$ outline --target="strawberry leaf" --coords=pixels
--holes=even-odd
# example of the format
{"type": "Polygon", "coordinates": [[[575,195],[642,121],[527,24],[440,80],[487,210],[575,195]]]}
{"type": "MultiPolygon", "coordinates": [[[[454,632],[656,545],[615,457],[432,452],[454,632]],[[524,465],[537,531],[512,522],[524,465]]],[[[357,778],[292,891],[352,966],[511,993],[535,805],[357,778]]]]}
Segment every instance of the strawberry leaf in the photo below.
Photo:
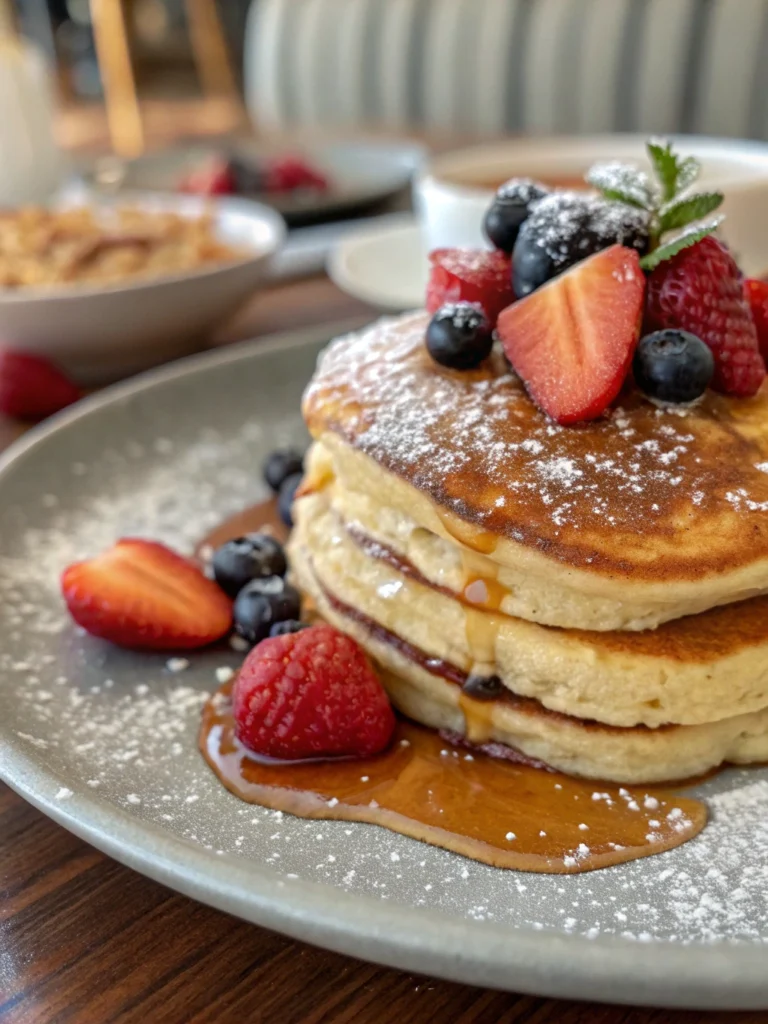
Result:
{"type": "Polygon", "coordinates": [[[594,165],[586,174],[586,181],[602,193],[605,198],[648,210],[653,208],[653,197],[649,180],[645,173],[631,166],[615,162],[594,165]]]}
{"type": "Polygon", "coordinates": [[[656,139],[650,139],[647,144],[647,150],[656,176],[661,186],[663,202],[668,202],[674,198],[678,189],[679,163],[677,156],[672,152],[671,143],[656,139]]]}
{"type": "Polygon", "coordinates": [[[659,212],[661,233],[683,227],[706,216],[720,206],[724,198],[720,192],[708,192],[677,198],[664,205],[659,212]]]}
{"type": "Polygon", "coordinates": [[[654,269],[662,262],[674,256],[682,250],[695,244],[703,238],[713,233],[717,229],[723,218],[719,217],[697,227],[692,228],[673,239],[658,247],[641,259],[640,264],[643,270],[650,271],[654,269]]]}

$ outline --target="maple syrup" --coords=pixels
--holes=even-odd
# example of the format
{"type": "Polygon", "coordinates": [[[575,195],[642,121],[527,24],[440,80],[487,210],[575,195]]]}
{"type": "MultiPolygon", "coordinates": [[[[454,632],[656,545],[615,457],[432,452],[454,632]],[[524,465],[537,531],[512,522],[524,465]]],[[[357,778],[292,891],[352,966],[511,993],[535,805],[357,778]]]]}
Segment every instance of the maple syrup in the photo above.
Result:
{"type": "MultiPolygon", "coordinates": [[[[696,836],[706,824],[706,808],[700,801],[679,795],[674,787],[622,787],[572,778],[546,768],[499,744],[488,743],[494,695],[473,691],[471,677],[439,659],[430,658],[356,612],[364,625],[442,678],[462,687],[459,699],[467,725],[467,736],[452,743],[434,731],[400,718],[388,750],[374,758],[282,763],[260,759],[237,740],[230,698],[232,683],[226,684],[205,704],[199,738],[201,753],[226,788],[245,801],[305,817],[369,822],[494,866],[542,873],[575,873],[613,865],[671,849],[696,836]]],[[[198,551],[244,533],[267,530],[282,540],[286,535],[273,500],[227,520],[204,540],[198,551]]],[[[487,650],[493,638],[474,636],[472,649],[487,650]]],[[[500,699],[522,701],[506,690],[500,699]]]]}

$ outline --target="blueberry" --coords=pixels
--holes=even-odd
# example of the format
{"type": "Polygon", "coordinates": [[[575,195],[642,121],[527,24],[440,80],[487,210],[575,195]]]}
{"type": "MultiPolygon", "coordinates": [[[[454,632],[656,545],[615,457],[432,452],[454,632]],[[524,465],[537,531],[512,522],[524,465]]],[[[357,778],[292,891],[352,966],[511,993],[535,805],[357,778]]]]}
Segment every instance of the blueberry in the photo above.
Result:
{"type": "Polygon", "coordinates": [[[303,472],[303,455],[295,449],[283,449],[271,453],[266,460],[263,469],[263,476],[265,481],[274,493],[278,493],[287,478],[303,472]]]}
{"type": "Polygon", "coordinates": [[[255,644],[268,636],[272,627],[277,623],[299,619],[301,598],[297,590],[279,575],[253,580],[242,589],[235,600],[233,611],[235,631],[250,643],[255,644]]]}
{"type": "Polygon", "coordinates": [[[710,384],[714,371],[714,359],[711,350],[700,338],[686,331],[674,329],[666,329],[648,335],[641,339],[634,357],[633,370],[636,384],[649,397],[668,403],[687,403],[699,398],[710,384]]]}
{"type": "Polygon", "coordinates": [[[291,619],[276,623],[270,628],[269,636],[274,637],[296,633],[310,627],[309,624],[299,621],[291,619]]]}
{"type": "Polygon", "coordinates": [[[519,230],[512,257],[512,281],[515,297],[521,299],[569,267],[603,249],[617,243],[634,248],[642,254],[647,250],[649,238],[648,214],[644,211],[586,193],[561,191],[552,193],[533,204],[530,214],[519,230]]]}
{"type": "Polygon", "coordinates": [[[254,162],[238,155],[232,155],[227,162],[235,187],[236,195],[246,195],[260,193],[266,191],[267,177],[265,171],[254,162]]]}
{"type": "Polygon", "coordinates": [[[504,688],[503,684],[498,676],[490,676],[470,675],[467,679],[462,688],[463,692],[468,696],[477,700],[493,700],[498,698],[503,692],[504,688]]]}
{"type": "Polygon", "coordinates": [[[508,253],[512,252],[520,227],[528,216],[532,204],[550,193],[545,186],[530,179],[514,178],[502,185],[497,192],[495,198],[484,219],[484,230],[487,237],[496,248],[508,253]]]}
{"type": "Polygon", "coordinates": [[[476,368],[491,352],[493,342],[491,329],[487,318],[479,306],[468,302],[458,302],[444,305],[435,312],[427,328],[426,337],[427,348],[432,358],[441,365],[461,370],[476,368]]]}
{"type": "Polygon", "coordinates": [[[230,596],[234,598],[246,584],[256,578],[275,575],[283,576],[287,569],[286,558],[282,547],[277,540],[265,534],[254,533],[230,540],[217,549],[213,556],[212,565],[215,581],[230,596]]]}
{"type": "Polygon", "coordinates": [[[294,501],[295,493],[302,479],[302,473],[298,472],[288,477],[284,481],[280,489],[278,499],[278,510],[280,517],[287,527],[293,527],[292,510],[292,506],[294,501]]]}

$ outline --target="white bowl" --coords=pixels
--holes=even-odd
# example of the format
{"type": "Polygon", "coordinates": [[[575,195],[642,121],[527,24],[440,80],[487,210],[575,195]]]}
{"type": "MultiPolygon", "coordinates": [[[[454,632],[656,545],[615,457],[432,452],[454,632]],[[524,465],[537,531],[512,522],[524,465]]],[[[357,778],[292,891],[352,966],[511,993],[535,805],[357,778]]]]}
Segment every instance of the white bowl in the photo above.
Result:
{"type": "MultiPolygon", "coordinates": [[[[482,234],[482,220],[494,193],[488,182],[521,175],[547,180],[580,179],[594,162],[616,160],[647,166],[646,136],[623,134],[591,136],[527,138],[444,154],[431,159],[414,185],[414,199],[426,250],[457,246],[480,247],[489,245],[482,234]]],[[[768,271],[768,147],[766,143],[692,136],[672,137],[678,151],[685,155],[694,155],[702,162],[701,186],[720,189],[725,193],[723,235],[742,261],[743,268],[751,275],[768,271]]]]}
{"type": "Polygon", "coordinates": [[[81,382],[99,382],[130,374],[199,349],[211,331],[248,299],[263,280],[271,258],[284,240],[285,228],[282,218],[267,206],[234,198],[206,199],[196,196],[144,193],[122,193],[113,199],[96,198],[81,190],[71,190],[55,205],[70,206],[86,203],[103,209],[123,204],[149,211],[172,212],[191,217],[212,211],[219,240],[241,247],[247,254],[232,263],[210,265],[174,275],[133,279],[101,287],[88,282],[49,287],[0,288],[0,341],[4,346],[31,351],[48,357],[81,382]]]}

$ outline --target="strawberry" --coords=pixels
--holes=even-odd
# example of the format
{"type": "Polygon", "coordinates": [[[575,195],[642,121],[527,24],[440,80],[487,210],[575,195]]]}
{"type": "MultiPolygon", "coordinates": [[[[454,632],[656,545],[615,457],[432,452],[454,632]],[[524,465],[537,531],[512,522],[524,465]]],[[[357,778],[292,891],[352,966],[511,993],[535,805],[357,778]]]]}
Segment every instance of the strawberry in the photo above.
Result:
{"type": "Polygon", "coordinates": [[[708,345],[715,358],[715,371],[711,386],[717,391],[739,397],[749,397],[758,391],[765,377],[765,366],[758,347],[758,336],[749,303],[745,298],[741,274],[729,250],[713,236],[708,236],[660,263],[649,276],[645,319],[649,332],[673,327],[684,330],[697,336],[708,345]]]}
{"type": "Polygon", "coordinates": [[[231,602],[215,583],[205,577],[195,565],[162,544],[141,539],[122,539],[108,551],[92,559],[71,565],[62,573],[61,586],[68,609],[74,620],[88,632],[123,647],[153,649],[193,649],[213,642],[229,631],[232,619],[231,602]]]}
{"type": "Polygon", "coordinates": [[[478,304],[482,307],[493,328],[500,312],[514,300],[511,281],[511,262],[509,256],[499,250],[489,251],[478,249],[436,249],[430,255],[431,271],[427,289],[426,306],[428,312],[433,313],[442,306],[463,301],[478,304]]]}
{"type": "Polygon", "coordinates": [[[644,294],[644,276],[640,268],[638,252],[615,244],[581,262],[505,310],[499,317],[497,330],[507,355],[537,405],[558,423],[565,425],[599,417],[617,396],[626,378],[637,342],[644,294]]]}
{"type": "Polygon", "coordinates": [[[300,189],[313,189],[319,191],[324,191],[328,189],[328,180],[320,171],[312,167],[300,157],[289,156],[272,159],[267,164],[265,170],[265,191],[274,193],[289,192],[300,189]]]}
{"type": "Polygon", "coordinates": [[[81,396],[80,391],[61,371],[46,359],[26,352],[2,350],[0,354],[0,410],[6,415],[22,419],[39,420],[55,413],[78,400],[81,396]]]}
{"type": "Polygon", "coordinates": [[[237,735],[245,746],[261,755],[288,760],[336,756],[366,757],[378,753],[386,747],[392,736],[395,720],[388,698],[363,650],[352,638],[328,625],[317,625],[298,632],[263,640],[247,657],[234,683],[233,702],[237,735]]]}
{"type": "Polygon", "coordinates": [[[750,306],[757,333],[758,344],[764,361],[768,367],[768,281],[747,278],[744,282],[744,290],[745,296],[750,306]]]}
{"type": "Polygon", "coordinates": [[[206,196],[234,194],[236,190],[235,176],[229,163],[226,159],[219,157],[212,157],[203,164],[186,174],[179,183],[179,191],[206,196]]]}

